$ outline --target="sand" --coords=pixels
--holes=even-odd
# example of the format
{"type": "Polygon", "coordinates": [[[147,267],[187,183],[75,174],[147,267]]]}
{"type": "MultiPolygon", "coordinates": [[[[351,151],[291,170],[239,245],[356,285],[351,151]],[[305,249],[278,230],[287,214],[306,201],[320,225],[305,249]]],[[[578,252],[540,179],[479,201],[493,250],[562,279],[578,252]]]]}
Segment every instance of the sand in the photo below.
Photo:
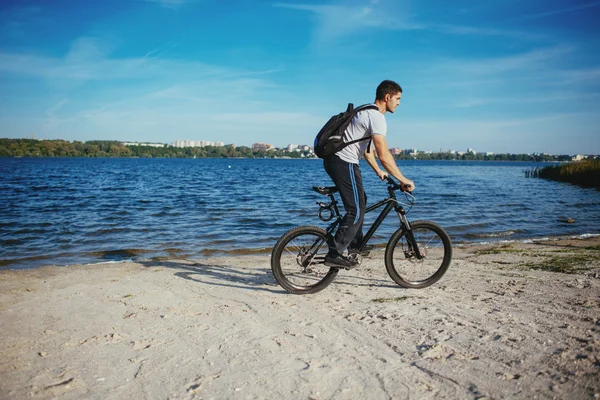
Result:
{"type": "Polygon", "coordinates": [[[453,262],[447,274],[432,287],[419,290],[400,289],[386,274],[381,250],[373,253],[358,270],[340,272],[332,285],[316,295],[289,295],[276,284],[270,271],[269,257],[253,256],[207,258],[199,260],[172,260],[42,268],[24,271],[0,271],[0,399],[126,399],[431,399],[435,398],[478,399],[591,399],[600,397],[600,237],[584,240],[569,240],[455,248],[453,262]]]}

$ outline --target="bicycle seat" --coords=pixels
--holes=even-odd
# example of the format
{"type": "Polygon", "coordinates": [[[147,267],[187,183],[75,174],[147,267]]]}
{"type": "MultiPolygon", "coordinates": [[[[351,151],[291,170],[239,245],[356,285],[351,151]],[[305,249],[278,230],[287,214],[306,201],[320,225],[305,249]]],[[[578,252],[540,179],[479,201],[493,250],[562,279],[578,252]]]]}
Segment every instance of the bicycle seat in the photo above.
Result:
{"type": "Polygon", "coordinates": [[[316,192],[323,195],[330,195],[335,193],[338,192],[338,188],[334,186],[332,187],[325,187],[313,186],[312,190],[313,189],[316,192]]]}

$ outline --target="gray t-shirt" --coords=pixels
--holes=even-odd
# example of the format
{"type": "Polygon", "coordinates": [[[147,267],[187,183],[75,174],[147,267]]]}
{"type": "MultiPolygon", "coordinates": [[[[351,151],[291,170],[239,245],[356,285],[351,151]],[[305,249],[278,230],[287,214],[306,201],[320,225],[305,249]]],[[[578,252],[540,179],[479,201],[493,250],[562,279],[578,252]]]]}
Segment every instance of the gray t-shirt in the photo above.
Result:
{"type": "MultiPolygon", "coordinates": [[[[367,109],[357,113],[344,133],[344,141],[347,142],[365,137],[369,137],[376,134],[385,136],[387,133],[387,125],[384,114],[377,110],[373,109],[367,109]]],[[[350,163],[358,164],[360,159],[366,150],[370,140],[367,139],[362,141],[349,145],[336,153],[339,158],[350,163]]]]}

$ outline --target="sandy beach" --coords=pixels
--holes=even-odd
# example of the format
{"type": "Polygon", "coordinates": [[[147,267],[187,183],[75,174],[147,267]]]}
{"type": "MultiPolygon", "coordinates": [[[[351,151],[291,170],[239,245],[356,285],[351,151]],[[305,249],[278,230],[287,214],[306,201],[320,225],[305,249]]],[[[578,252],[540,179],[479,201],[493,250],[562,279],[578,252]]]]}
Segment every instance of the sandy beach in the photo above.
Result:
{"type": "Polygon", "coordinates": [[[587,239],[456,247],[450,271],[434,286],[419,290],[401,289],[386,275],[382,251],[375,251],[358,270],[340,272],[332,285],[316,295],[289,295],[275,283],[267,256],[214,257],[197,260],[170,260],[43,268],[23,271],[0,271],[0,398],[5,399],[195,399],[431,399],[436,398],[477,399],[592,399],[600,397],[600,237],[587,239]]]}

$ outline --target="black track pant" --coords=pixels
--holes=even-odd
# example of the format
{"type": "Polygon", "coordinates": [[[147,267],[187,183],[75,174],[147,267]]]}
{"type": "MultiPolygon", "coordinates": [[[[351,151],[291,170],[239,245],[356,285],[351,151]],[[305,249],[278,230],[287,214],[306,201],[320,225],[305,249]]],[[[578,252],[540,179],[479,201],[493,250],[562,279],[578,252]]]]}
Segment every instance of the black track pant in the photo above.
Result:
{"type": "Polygon", "coordinates": [[[361,172],[358,164],[348,163],[335,156],[331,156],[324,160],[324,169],[331,178],[338,189],[346,212],[332,242],[328,244],[330,248],[330,254],[342,254],[347,247],[358,247],[362,238],[362,227],[365,213],[366,201],[366,196],[363,188],[361,172]]]}

